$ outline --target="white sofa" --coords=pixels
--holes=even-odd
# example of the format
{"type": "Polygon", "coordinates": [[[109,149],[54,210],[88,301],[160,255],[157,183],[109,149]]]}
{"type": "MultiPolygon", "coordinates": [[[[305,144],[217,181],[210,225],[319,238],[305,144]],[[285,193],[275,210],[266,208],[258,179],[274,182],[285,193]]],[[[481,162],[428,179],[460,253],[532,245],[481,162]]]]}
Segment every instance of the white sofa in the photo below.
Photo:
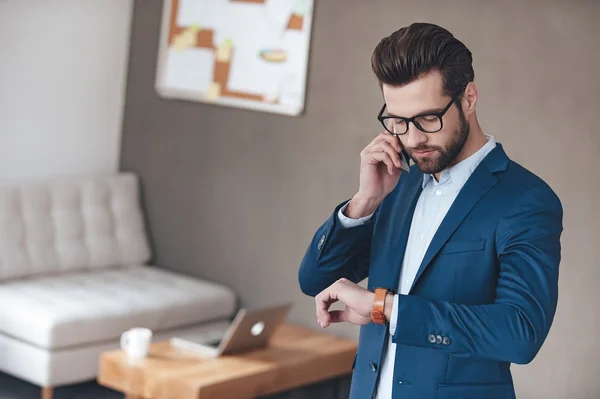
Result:
{"type": "Polygon", "coordinates": [[[0,370],[45,388],[41,392],[46,399],[52,397],[52,387],[93,379],[97,376],[98,359],[100,352],[118,347],[120,334],[129,328],[140,326],[153,329],[155,341],[196,330],[210,341],[223,333],[236,309],[236,298],[231,290],[223,286],[172,272],[167,269],[149,266],[150,251],[139,201],[139,180],[131,172],[111,175],[58,178],[41,181],[0,183],[0,370]]]}

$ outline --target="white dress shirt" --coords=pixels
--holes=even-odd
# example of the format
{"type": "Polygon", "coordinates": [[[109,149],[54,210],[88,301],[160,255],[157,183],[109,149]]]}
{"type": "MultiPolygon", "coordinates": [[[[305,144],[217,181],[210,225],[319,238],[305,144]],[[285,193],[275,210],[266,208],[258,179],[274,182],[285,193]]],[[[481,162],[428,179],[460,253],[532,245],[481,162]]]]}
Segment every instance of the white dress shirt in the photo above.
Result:
{"type": "MultiPolygon", "coordinates": [[[[423,258],[432,239],[445,216],[460,191],[472,173],[489,152],[495,148],[496,144],[494,137],[486,135],[487,143],[475,153],[466,159],[447,169],[441,173],[439,182],[429,174],[424,175],[422,191],[417,202],[410,229],[409,235],[398,284],[398,293],[405,295],[409,293],[423,258]]],[[[387,347],[384,351],[376,398],[381,399],[392,398],[393,375],[396,349],[396,345],[392,341],[392,337],[395,331],[397,319],[397,305],[398,295],[395,294],[389,326],[389,333],[387,347]]],[[[342,227],[348,228],[367,223],[373,215],[371,215],[358,219],[347,218],[343,213],[347,206],[347,204],[338,212],[338,218],[342,227]]]]}

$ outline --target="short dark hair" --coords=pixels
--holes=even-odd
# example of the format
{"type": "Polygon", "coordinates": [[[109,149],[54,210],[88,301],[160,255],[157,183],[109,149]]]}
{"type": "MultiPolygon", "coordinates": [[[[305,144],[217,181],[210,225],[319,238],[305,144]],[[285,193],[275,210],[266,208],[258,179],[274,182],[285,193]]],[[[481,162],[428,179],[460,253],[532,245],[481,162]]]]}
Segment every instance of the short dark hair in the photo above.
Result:
{"type": "Polygon", "coordinates": [[[372,69],[379,81],[379,85],[386,84],[393,86],[401,86],[409,83],[430,72],[436,70],[440,72],[443,78],[443,90],[445,94],[451,97],[459,93],[470,82],[474,80],[474,71],[472,65],[472,54],[464,44],[453,36],[449,31],[437,25],[428,23],[414,23],[396,31],[389,36],[382,39],[376,47],[371,58],[372,69]]]}

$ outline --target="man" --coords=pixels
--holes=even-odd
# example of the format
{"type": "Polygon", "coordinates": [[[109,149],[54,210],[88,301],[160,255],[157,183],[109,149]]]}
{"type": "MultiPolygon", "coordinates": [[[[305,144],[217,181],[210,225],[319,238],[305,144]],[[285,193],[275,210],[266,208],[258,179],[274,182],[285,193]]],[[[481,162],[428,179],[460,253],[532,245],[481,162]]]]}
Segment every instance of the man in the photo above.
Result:
{"type": "Polygon", "coordinates": [[[557,304],[562,225],[562,205],[550,187],[538,177],[508,158],[499,142],[483,133],[476,116],[478,93],[474,79],[471,52],[447,30],[432,24],[414,23],[381,40],[372,56],[372,68],[380,83],[385,104],[378,118],[385,128],[361,153],[359,189],[353,197],[337,207],[330,218],[318,229],[299,268],[299,282],[304,293],[315,297],[318,323],[325,329],[332,323],[348,322],[362,326],[352,380],[351,398],[494,399],[515,398],[510,363],[529,364],[542,346],[551,326],[557,304]],[[403,150],[415,162],[408,172],[402,170],[403,150]],[[346,305],[344,310],[328,310],[336,300],[346,305]],[[356,284],[368,277],[368,290],[356,284]]]}

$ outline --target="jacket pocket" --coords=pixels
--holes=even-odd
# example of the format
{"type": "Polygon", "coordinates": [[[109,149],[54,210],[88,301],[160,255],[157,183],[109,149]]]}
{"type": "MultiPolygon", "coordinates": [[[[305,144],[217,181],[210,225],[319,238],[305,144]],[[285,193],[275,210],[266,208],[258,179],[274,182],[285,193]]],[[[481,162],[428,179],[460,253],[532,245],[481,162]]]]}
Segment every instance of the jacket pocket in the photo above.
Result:
{"type": "Polygon", "coordinates": [[[514,388],[512,382],[506,383],[474,384],[438,384],[436,395],[436,399],[514,399],[515,397],[514,388]]]}
{"type": "Polygon", "coordinates": [[[458,241],[452,241],[446,242],[440,251],[440,253],[446,254],[453,253],[468,252],[483,251],[486,246],[486,239],[476,239],[478,240],[458,241]]]}

